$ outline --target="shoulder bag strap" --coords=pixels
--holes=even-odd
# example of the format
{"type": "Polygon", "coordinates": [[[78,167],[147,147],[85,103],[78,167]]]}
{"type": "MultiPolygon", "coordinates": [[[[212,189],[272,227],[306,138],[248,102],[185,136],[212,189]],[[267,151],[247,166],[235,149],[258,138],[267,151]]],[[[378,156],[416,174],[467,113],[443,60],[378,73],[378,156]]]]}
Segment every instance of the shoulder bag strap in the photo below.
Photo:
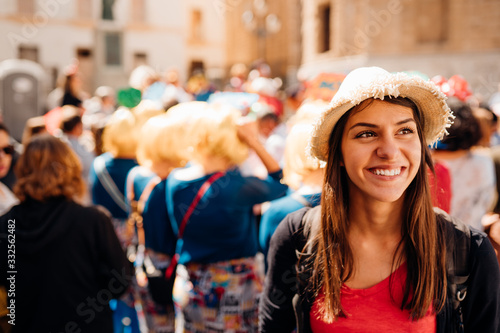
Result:
{"type": "MultiPolygon", "coordinates": [[[[149,181],[143,191],[138,201],[133,200],[130,202],[131,210],[130,216],[128,220],[128,227],[131,237],[136,230],[137,234],[137,248],[133,247],[127,250],[127,256],[132,263],[133,261],[136,268],[136,275],[138,275],[138,283],[143,286],[145,282],[145,275],[142,268],[143,263],[146,259],[145,250],[145,234],[143,224],[143,217],[142,215],[146,204],[153,190],[161,181],[160,177],[156,176],[149,181]]],[[[130,194],[128,195],[129,199],[134,197],[133,188],[133,174],[132,177],[132,181],[127,185],[130,185],[128,189],[130,194]]]]}
{"type": "Polygon", "coordinates": [[[115,183],[112,179],[105,165],[105,161],[100,155],[94,159],[94,165],[96,172],[96,174],[104,188],[116,204],[125,212],[127,212],[127,207],[123,193],[119,190],[115,183]]]}
{"type": "Polygon", "coordinates": [[[195,209],[201,199],[214,182],[225,174],[222,172],[217,172],[212,175],[200,188],[193,200],[182,220],[178,230],[176,252],[165,274],[168,280],[172,275],[178,262],[180,249],[179,248],[180,240],[182,239],[185,228],[188,221],[195,209]]]}
{"type": "Polygon", "coordinates": [[[468,280],[470,273],[470,266],[471,230],[466,224],[452,217],[443,211],[435,208],[436,215],[436,219],[443,219],[446,224],[444,226],[447,242],[447,274],[449,278],[448,285],[451,303],[453,308],[455,322],[453,324],[456,333],[464,333],[464,326],[462,310],[462,303],[466,297],[467,291],[468,280]]]}
{"type": "Polygon", "coordinates": [[[143,224],[143,220],[142,215],[144,211],[145,205],[149,198],[151,194],[153,189],[161,182],[161,178],[157,176],[151,179],[146,186],[143,191],[137,203],[137,213],[140,218],[136,223],[138,238],[138,245],[145,245],[145,238],[143,224]]]}
{"type": "MultiPolygon", "coordinates": [[[[135,168],[132,169],[127,178],[127,199],[129,203],[130,209],[129,217],[127,221],[127,233],[131,239],[137,230],[138,247],[145,247],[145,239],[143,225],[143,219],[142,215],[147,201],[156,185],[161,182],[161,178],[157,176],[152,178],[147,184],[142,193],[138,201],[135,200],[134,185],[135,177],[137,173],[135,168]]],[[[136,260],[137,252],[138,251],[129,249],[129,259],[132,263],[136,260]]]]}

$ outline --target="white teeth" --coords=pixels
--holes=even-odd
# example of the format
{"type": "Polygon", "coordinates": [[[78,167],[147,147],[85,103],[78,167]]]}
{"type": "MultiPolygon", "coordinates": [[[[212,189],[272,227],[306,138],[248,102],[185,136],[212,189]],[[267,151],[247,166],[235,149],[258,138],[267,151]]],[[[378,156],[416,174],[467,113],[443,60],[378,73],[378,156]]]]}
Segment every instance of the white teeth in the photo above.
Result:
{"type": "Polygon", "coordinates": [[[377,175],[389,176],[393,176],[398,175],[401,173],[401,169],[394,169],[390,170],[384,169],[376,169],[372,171],[372,172],[377,175]]]}

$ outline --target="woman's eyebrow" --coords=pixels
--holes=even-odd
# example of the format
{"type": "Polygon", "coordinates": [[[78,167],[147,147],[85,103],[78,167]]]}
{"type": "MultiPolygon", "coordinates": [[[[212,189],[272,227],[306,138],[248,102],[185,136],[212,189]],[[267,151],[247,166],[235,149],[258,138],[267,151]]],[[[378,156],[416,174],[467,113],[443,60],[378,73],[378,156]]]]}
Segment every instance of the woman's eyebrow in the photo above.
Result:
{"type": "MultiPolygon", "coordinates": [[[[365,127],[374,128],[378,128],[379,126],[375,124],[363,122],[358,122],[349,128],[349,130],[350,130],[356,127],[365,127]]],[[[413,122],[416,123],[414,119],[412,118],[406,118],[408,119],[404,119],[396,123],[395,125],[401,125],[405,124],[409,122],[413,122]]]]}

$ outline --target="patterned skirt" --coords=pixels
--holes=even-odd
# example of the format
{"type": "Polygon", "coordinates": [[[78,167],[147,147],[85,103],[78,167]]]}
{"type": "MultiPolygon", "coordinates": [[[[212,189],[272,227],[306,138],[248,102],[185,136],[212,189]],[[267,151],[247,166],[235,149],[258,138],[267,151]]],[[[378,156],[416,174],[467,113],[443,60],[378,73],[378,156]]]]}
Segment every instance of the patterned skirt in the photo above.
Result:
{"type": "MultiPolygon", "coordinates": [[[[173,300],[171,304],[164,305],[155,302],[149,286],[149,282],[145,275],[137,274],[137,267],[136,270],[136,279],[134,279],[135,299],[135,304],[138,311],[141,330],[151,333],[175,333],[175,310],[173,300]]],[[[159,274],[164,275],[166,267],[170,264],[170,257],[164,254],[158,253],[151,250],[146,251],[147,257],[146,261],[150,260],[149,265],[153,266],[157,269],[159,274]]]]}
{"type": "Polygon", "coordinates": [[[184,320],[184,333],[221,333],[225,332],[244,333],[258,332],[258,304],[262,289],[262,280],[257,271],[255,258],[243,258],[209,264],[201,264],[191,263],[186,265],[192,287],[188,294],[188,302],[182,309],[184,320]]]}
{"type": "MultiPolygon", "coordinates": [[[[137,329],[132,329],[132,332],[136,332],[140,329],[141,332],[157,333],[175,333],[175,311],[173,303],[166,305],[159,304],[154,301],[148,284],[148,280],[144,273],[144,270],[140,270],[136,267],[136,275],[132,282],[132,285],[129,289],[119,300],[132,310],[131,311],[135,312],[139,323],[137,329]]],[[[139,261],[148,264],[163,274],[166,268],[170,263],[170,257],[164,254],[157,253],[149,249],[142,253],[135,253],[132,259],[128,250],[130,245],[137,243],[137,235],[131,233],[127,225],[127,221],[122,219],[112,219],[114,228],[122,247],[127,253],[129,260],[134,261],[135,266],[137,266],[139,261]]],[[[136,247],[132,246],[135,250],[137,250],[136,247]]]]}
{"type": "Polygon", "coordinates": [[[123,249],[126,250],[127,248],[133,241],[136,236],[133,234],[131,234],[130,229],[127,224],[127,219],[112,218],[112,223],[116,234],[118,238],[123,249]]]}

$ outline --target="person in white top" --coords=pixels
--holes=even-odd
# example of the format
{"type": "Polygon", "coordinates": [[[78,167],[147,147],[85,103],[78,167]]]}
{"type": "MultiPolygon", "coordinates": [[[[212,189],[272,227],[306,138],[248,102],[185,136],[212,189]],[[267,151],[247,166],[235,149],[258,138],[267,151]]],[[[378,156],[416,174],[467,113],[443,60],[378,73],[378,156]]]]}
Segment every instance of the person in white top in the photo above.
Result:
{"type": "Polygon", "coordinates": [[[452,126],[448,129],[449,135],[439,142],[432,154],[435,159],[444,162],[450,171],[452,192],[450,215],[458,218],[478,230],[483,230],[481,220],[484,215],[491,210],[495,199],[496,185],[496,179],[494,163],[490,155],[486,152],[476,149],[472,149],[481,139],[481,132],[480,125],[469,106],[455,98],[449,98],[447,102],[456,117],[452,126]]]}

